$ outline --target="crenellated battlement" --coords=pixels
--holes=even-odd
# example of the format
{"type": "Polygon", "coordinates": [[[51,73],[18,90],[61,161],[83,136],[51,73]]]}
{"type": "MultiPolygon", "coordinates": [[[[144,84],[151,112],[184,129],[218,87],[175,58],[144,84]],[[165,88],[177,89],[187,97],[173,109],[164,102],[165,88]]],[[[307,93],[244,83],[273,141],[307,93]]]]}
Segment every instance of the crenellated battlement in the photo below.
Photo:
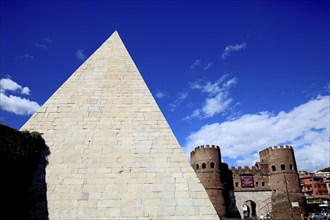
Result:
{"type": "Polygon", "coordinates": [[[201,146],[197,146],[191,153],[191,155],[192,155],[199,151],[204,151],[215,150],[220,151],[220,147],[215,145],[199,145],[201,146]]]}
{"type": "Polygon", "coordinates": [[[239,167],[232,166],[231,169],[232,173],[235,174],[240,174],[244,173],[251,174],[256,174],[260,173],[260,168],[259,170],[256,166],[252,166],[252,167],[247,166],[241,167],[243,166],[237,166],[239,167]]]}
{"type": "Polygon", "coordinates": [[[284,146],[283,145],[279,146],[269,147],[259,152],[270,152],[280,150],[291,150],[293,149],[292,146],[287,146],[289,145],[284,146]]]}
{"type": "Polygon", "coordinates": [[[274,152],[285,151],[285,152],[289,151],[293,151],[293,148],[294,147],[286,145],[288,146],[279,146],[269,147],[259,152],[259,155],[262,157],[267,157],[274,153],[274,152]]]}

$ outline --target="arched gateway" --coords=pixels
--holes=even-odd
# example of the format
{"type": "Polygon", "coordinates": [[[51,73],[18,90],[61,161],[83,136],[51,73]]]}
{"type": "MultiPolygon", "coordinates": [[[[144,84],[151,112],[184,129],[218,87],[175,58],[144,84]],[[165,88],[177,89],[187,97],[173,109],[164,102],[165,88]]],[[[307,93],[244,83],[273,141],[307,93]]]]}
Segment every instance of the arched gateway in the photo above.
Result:
{"type": "Polygon", "coordinates": [[[236,205],[242,218],[246,218],[254,216],[260,216],[261,214],[266,215],[271,212],[271,191],[265,191],[263,192],[235,192],[236,205]]]}
{"type": "Polygon", "coordinates": [[[254,201],[250,200],[246,201],[245,201],[242,208],[243,208],[243,218],[252,218],[256,216],[257,216],[256,213],[256,203],[254,201]]]}

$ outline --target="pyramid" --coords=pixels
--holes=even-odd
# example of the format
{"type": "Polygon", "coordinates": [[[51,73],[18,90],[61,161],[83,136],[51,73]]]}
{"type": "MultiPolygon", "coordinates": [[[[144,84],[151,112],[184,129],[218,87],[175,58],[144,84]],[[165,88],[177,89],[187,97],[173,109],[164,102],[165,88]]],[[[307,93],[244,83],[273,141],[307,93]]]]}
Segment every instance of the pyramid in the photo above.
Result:
{"type": "Polygon", "coordinates": [[[34,130],[43,133],[43,137],[50,149],[49,163],[46,169],[47,197],[49,219],[219,219],[203,187],[189,163],[176,139],[124,45],[121,40],[118,33],[114,32],[67,80],[29,120],[20,130],[34,130]]]}

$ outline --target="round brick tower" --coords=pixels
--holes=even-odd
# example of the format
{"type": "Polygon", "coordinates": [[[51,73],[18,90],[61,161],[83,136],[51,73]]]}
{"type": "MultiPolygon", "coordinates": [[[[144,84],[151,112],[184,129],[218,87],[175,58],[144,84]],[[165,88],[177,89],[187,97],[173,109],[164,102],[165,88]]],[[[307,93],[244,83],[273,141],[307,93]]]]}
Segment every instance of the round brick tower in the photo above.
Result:
{"type": "Polygon", "coordinates": [[[273,191],[272,196],[273,215],[277,218],[299,217],[301,213],[304,209],[304,202],[303,195],[301,192],[299,177],[297,170],[295,158],[293,148],[290,146],[282,147],[267,148],[259,153],[261,162],[268,163],[269,175],[270,173],[269,181],[270,187],[273,191]]]}
{"type": "Polygon", "coordinates": [[[221,157],[220,148],[217,146],[212,145],[212,146],[207,145],[205,146],[200,146],[196,147],[194,151],[191,152],[191,164],[197,175],[204,187],[219,217],[223,217],[226,215],[225,194],[225,187],[220,177],[221,175],[221,157]]]}

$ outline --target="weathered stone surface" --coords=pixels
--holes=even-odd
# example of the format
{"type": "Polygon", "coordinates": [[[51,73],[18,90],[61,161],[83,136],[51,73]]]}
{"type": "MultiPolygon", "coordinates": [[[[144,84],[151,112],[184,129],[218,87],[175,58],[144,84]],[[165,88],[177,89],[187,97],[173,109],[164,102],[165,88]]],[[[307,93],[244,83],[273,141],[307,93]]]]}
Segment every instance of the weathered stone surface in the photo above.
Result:
{"type": "Polygon", "coordinates": [[[79,67],[76,71],[25,124],[21,129],[36,130],[42,133],[51,152],[46,173],[48,206],[50,219],[206,219],[218,219],[217,215],[205,191],[191,167],[166,121],[116,31],[86,62],[79,67]]]}

